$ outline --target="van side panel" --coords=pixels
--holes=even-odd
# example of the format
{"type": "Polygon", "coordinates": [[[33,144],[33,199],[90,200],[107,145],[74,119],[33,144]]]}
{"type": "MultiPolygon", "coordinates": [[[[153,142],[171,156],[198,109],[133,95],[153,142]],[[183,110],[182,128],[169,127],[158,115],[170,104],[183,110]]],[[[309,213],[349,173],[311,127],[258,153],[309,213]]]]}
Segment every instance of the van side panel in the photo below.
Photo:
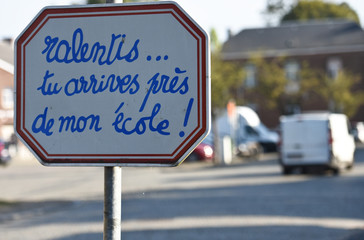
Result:
{"type": "Polygon", "coordinates": [[[330,151],[331,149],[329,143],[329,122],[320,120],[289,120],[281,123],[282,137],[282,145],[281,154],[282,160],[285,165],[298,165],[321,164],[329,164],[331,159],[330,151]]]}
{"type": "Polygon", "coordinates": [[[355,144],[354,139],[352,135],[350,135],[350,131],[347,118],[346,117],[341,115],[334,114],[330,116],[330,122],[332,135],[333,153],[334,156],[337,160],[345,162],[352,162],[355,150],[355,144]]]}

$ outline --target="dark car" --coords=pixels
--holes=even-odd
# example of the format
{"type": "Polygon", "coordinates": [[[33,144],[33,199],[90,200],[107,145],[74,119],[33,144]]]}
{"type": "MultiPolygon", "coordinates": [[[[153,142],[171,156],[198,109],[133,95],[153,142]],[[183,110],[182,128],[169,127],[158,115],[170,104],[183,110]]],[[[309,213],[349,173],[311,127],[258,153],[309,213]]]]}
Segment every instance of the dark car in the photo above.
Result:
{"type": "Polygon", "coordinates": [[[239,157],[243,157],[245,158],[258,160],[260,156],[264,151],[263,148],[259,142],[255,141],[245,140],[243,140],[239,142],[237,149],[237,154],[239,157]]]}
{"type": "Polygon", "coordinates": [[[202,141],[187,158],[186,161],[191,161],[189,162],[196,161],[210,161],[213,159],[214,155],[214,151],[212,145],[208,143],[206,141],[202,141]]]}
{"type": "Polygon", "coordinates": [[[11,158],[9,152],[8,147],[1,139],[0,141],[0,165],[6,165],[10,163],[11,158]]]}

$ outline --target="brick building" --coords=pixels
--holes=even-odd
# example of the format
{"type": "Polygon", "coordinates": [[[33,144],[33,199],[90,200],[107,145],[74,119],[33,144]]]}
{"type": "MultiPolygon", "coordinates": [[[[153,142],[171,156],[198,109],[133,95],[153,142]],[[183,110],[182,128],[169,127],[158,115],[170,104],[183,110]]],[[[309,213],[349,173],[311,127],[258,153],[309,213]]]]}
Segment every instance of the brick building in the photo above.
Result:
{"type": "MultiPolygon", "coordinates": [[[[287,82],[287,89],[294,91],[300,87],[299,80],[297,77],[303,62],[307,62],[311,66],[324,71],[334,80],[340,70],[347,70],[360,76],[360,81],[356,88],[364,91],[364,30],[356,23],[345,20],[328,20],[326,21],[298,22],[287,23],[276,27],[272,27],[252,29],[246,29],[235,35],[230,37],[224,44],[222,50],[222,55],[224,60],[238,62],[244,69],[246,73],[246,78],[244,82],[242,78],[242,87],[240,96],[244,96],[246,103],[255,109],[265,124],[270,127],[276,127],[279,122],[279,112],[265,107],[264,100],[252,102],[246,94],[242,93],[249,87],[257,84],[255,77],[257,69],[248,61],[253,55],[258,54],[267,60],[280,57],[284,57],[284,62],[283,67],[286,73],[287,82]]],[[[286,112],[289,113],[316,110],[330,110],[330,103],[326,102],[319,98],[312,98],[299,105],[292,105],[287,101],[286,112]]],[[[364,106],[361,106],[354,116],[350,119],[353,121],[364,121],[364,106]]]]}

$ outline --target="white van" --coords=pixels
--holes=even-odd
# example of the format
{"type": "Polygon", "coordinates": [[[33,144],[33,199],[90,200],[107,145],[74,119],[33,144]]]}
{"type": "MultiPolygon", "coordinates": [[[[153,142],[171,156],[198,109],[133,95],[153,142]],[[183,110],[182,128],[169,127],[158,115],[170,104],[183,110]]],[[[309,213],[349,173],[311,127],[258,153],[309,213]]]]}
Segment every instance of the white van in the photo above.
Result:
{"type": "Polygon", "coordinates": [[[304,170],[308,167],[323,167],[334,170],[335,173],[338,173],[340,169],[345,168],[350,169],[353,165],[354,159],[355,145],[354,138],[351,134],[350,125],[347,118],[344,114],[320,113],[308,113],[304,114],[298,114],[290,116],[282,116],[280,119],[281,135],[280,160],[283,174],[290,174],[294,168],[300,168],[304,170]]]}
{"type": "Polygon", "coordinates": [[[239,144],[244,141],[249,142],[256,142],[260,144],[262,148],[265,152],[276,152],[279,139],[279,137],[277,133],[270,130],[262,123],[259,117],[255,111],[248,107],[244,106],[236,106],[236,113],[235,118],[232,122],[229,118],[226,112],[217,118],[217,124],[219,136],[221,138],[225,136],[230,136],[239,144]]]}

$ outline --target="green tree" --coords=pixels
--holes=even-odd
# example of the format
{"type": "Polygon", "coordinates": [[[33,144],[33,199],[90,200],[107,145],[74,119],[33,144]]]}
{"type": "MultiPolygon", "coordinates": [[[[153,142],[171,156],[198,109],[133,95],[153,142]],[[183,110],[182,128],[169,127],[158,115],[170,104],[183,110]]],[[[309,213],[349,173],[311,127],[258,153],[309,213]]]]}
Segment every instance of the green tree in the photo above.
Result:
{"type": "Polygon", "coordinates": [[[355,90],[355,86],[360,80],[360,76],[344,70],[340,71],[335,79],[328,76],[322,71],[315,70],[311,68],[306,64],[301,72],[301,84],[300,95],[301,97],[308,96],[314,94],[323,98],[327,102],[329,111],[336,112],[344,113],[350,117],[354,115],[358,109],[364,102],[364,92],[361,90],[355,90]]]}
{"type": "Polygon", "coordinates": [[[237,93],[237,89],[242,85],[243,77],[243,73],[242,68],[235,63],[222,61],[220,51],[213,51],[211,54],[211,103],[213,112],[215,112],[222,108],[225,108],[229,100],[236,98],[237,93]]]}
{"type": "Polygon", "coordinates": [[[358,75],[355,75],[347,71],[340,71],[337,78],[333,79],[326,77],[325,82],[328,87],[326,88],[326,92],[324,95],[330,104],[332,100],[333,105],[329,106],[333,112],[342,112],[350,117],[354,115],[361,104],[363,104],[363,91],[353,91],[354,86],[359,82],[360,78],[358,75]]]}
{"type": "Polygon", "coordinates": [[[330,19],[334,18],[341,19],[348,19],[356,22],[359,24],[361,23],[357,14],[348,4],[344,2],[340,4],[331,3],[320,0],[300,0],[282,17],[281,21],[295,20],[304,21],[315,19],[330,19]]]}
{"type": "Polygon", "coordinates": [[[327,103],[327,110],[334,112],[344,113],[350,117],[354,115],[358,109],[364,102],[364,91],[355,88],[356,84],[360,81],[360,76],[344,70],[340,71],[338,75],[335,79],[329,77],[323,70],[319,70],[312,67],[306,62],[300,63],[300,70],[298,78],[298,86],[297,91],[287,91],[287,87],[289,82],[286,77],[284,67],[283,69],[284,58],[279,58],[268,60],[258,56],[250,58],[249,63],[253,64],[256,68],[256,79],[257,83],[255,87],[246,90],[250,100],[252,100],[257,103],[264,104],[268,109],[276,109],[282,114],[287,114],[286,109],[287,104],[294,104],[303,107],[307,100],[315,97],[327,103]],[[260,100],[264,99],[263,103],[260,100]]]}
{"type": "MultiPolygon", "coordinates": [[[[267,24],[268,26],[275,25],[276,21],[281,19],[281,18],[287,11],[288,5],[287,1],[283,0],[267,0],[266,8],[263,13],[263,14],[266,19],[267,24]]],[[[293,0],[289,0],[291,1],[293,0]]]]}
{"type": "Polygon", "coordinates": [[[215,29],[211,29],[210,34],[211,51],[213,52],[220,51],[221,49],[221,42],[219,40],[218,35],[215,29]]]}
{"type": "Polygon", "coordinates": [[[213,114],[222,108],[225,108],[229,100],[236,99],[237,89],[242,85],[243,77],[243,70],[238,64],[233,62],[223,61],[221,55],[221,45],[216,32],[213,28],[210,32],[211,52],[211,102],[213,114]]]}
{"type": "Polygon", "coordinates": [[[106,3],[106,0],[87,0],[87,4],[99,4],[106,3]]]}
{"type": "Polygon", "coordinates": [[[268,61],[258,55],[253,57],[249,61],[249,63],[254,65],[256,69],[256,80],[257,84],[252,88],[246,90],[248,95],[252,96],[256,102],[260,101],[259,99],[263,97],[265,106],[270,109],[279,109],[281,113],[283,109],[282,105],[281,107],[282,98],[285,92],[285,88],[287,84],[287,80],[285,76],[285,72],[282,66],[283,58],[277,58],[268,61]]]}

